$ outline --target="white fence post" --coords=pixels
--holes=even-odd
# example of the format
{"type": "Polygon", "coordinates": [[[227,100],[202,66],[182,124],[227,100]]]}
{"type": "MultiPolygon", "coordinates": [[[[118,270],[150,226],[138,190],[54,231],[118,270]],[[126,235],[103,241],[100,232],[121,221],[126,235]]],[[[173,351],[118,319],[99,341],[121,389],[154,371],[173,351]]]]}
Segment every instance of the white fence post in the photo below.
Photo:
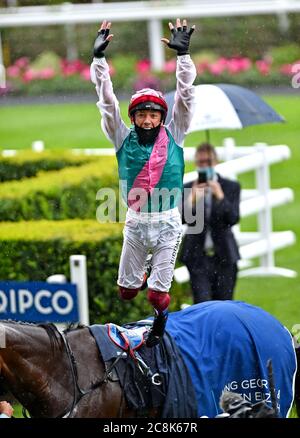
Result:
{"type": "Polygon", "coordinates": [[[6,86],[6,73],[4,65],[3,55],[2,44],[1,31],[0,34],[0,88],[5,88],[6,86]]]}
{"type": "Polygon", "coordinates": [[[268,163],[266,157],[266,151],[267,145],[264,143],[255,143],[255,149],[263,155],[263,163],[256,171],[256,183],[259,194],[264,197],[265,206],[263,210],[258,213],[258,225],[261,236],[265,238],[267,242],[267,253],[261,257],[261,266],[268,269],[274,266],[274,255],[272,249],[271,243],[272,225],[272,211],[269,202],[268,198],[268,194],[270,190],[270,175],[268,163]]]}
{"type": "MultiPolygon", "coordinates": [[[[76,31],[75,24],[73,23],[67,23],[64,27],[65,31],[67,55],[67,59],[70,60],[74,60],[78,58],[78,52],[76,38],[76,31]]],[[[68,13],[72,11],[72,7],[73,7],[72,3],[68,2],[66,2],[61,5],[62,10],[68,13]]]]}
{"type": "MultiPolygon", "coordinates": [[[[236,146],[234,138],[228,137],[229,138],[224,138],[223,142],[224,152],[224,161],[228,161],[234,158],[235,156],[235,152],[236,146]]],[[[235,175],[232,176],[235,178],[235,175]]]]}
{"type": "Polygon", "coordinates": [[[163,29],[161,20],[157,19],[152,19],[148,21],[148,33],[149,47],[151,66],[152,70],[161,71],[163,67],[165,59],[164,52],[164,47],[162,42],[160,41],[163,36],[163,29]]]}
{"type": "Polygon", "coordinates": [[[86,256],[82,255],[71,255],[70,258],[70,271],[71,283],[75,283],[77,287],[78,297],[79,315],[80,323],[85,325],[89,325],[89,315],[88,294],[87,279],[86,260],[86,256]]]}
{"type": "MultiPolygon", "coordinates": [[[[224,138],[223,142],[224,154],[223,160],[226,162],[231,160],[235,158],[236,144],[234,138],[228,137],[224,138]]],[[[233,230],[236,234],[240,232],[240,225],[239,223],[235,225],[234,224],[233,230]]],[[[235,173],[232,173],[231,178],[232,179],[237,181],[237,177],[235,173]]]]}

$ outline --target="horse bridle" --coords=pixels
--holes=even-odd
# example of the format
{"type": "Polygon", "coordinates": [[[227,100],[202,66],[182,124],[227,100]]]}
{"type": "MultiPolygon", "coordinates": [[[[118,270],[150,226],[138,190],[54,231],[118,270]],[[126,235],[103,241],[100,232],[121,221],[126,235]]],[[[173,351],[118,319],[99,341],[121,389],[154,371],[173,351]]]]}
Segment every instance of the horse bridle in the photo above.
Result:
{"type": "MultiPolygon", "coordinates": [[[[105,371],[104,375],[101,380],[92,385],[88,390],[84,390],[79,386],[78,379],[78,373],[76,361],[74,354],[71,348],[66,336],[64,332],[60,332],[68,358],[71,370],[73,385],[73,400],[71,409],[60,415],[55,418],[69,418],[72,416],[73,412],[77,405],[83,397],[89,394],[95,390],[100,387],[109,380],[110,374],[115,367],[118,362],[124,355],[120,354],[105,371]]],[[[126,358],[127,356],[126,352],[125,354],[126,358]]]]}
{"type": "MultiPolygon", "coordinates": [[[[75,357],[68,340],[65,332],[57,330],[62,340],[68,359],[71,371],[73,388],[73,401],[70,409],[66,409],[63,413],[54,418],[70,418],[72,415],[77,405],[83,397],[89,394],[103,385],[103,384],[108,382],[111,373],[116,366],[120,359],[126,359],[127,363],[131,355],[124,351],[119,353],[115,359],[107,368],[105,366],[105,372],[101,380],[95,383],[87,390],[80,388],[78,381],[78,371],[75,357]]],[[[141,372],[150,371],[150,370],[143,361],[141,357],[138,356],[138,360],[137,365],[141,372]],[[139,367],[142,365],[143,369],[139,367]]],[[[160,386],[162,382],[158,373],[156,373],[151,376],[151,383],[156,386],[160,386]]],[[[119,410],[119,417],[121,417],[124,398],[123,390],[119,410]]],[[[24,417],[29,418],[24,407],[23,406],[22,412],[24,417]]],[[[125,373],[125,377],[127,374],[128,366],[126,366],[125,373]]]]}
{"type": "MultiPolygon", "coordinates": [[[[104,375],[100,381],[91,386],[91,388],[85,391],[80,388],[78,381],[78,372],[75,358],[72,350],[66,336],[64,332],[60,332],[63,341],[70,365],[71,370],[72,374],[73,386],[73,400],[72,405],[70,410],[66,411],[67,412],[55,418],[70,418],[73,412],[77,405],[80,401],[82,397],[89,394],[96,389],[100,387],[109,380],[109,376],[121,358],[122,359],[126,359],[128,365],[130,354],[125,352],[119,353],[115,360],[111,364],[105,371],[104,375]]],[[[150,368],[146,365],[140,356],[138,355],[137,366],[143,374],[146,371],[150,372],[150,368]]],[[[156,386],[160,386],[162,383],[160,379],[160,375],[156,373],[151,376],[151,383],[156,386]]],[[[124,398],[124,391],[122,391],[122,395],[120,403],[119,412],[119,417],[121,417],[124,398]]],[[[128,366],[126,366],[125,371],[125,375],[124,382],[127,376],[128,366]]]]}
{"type": "MultiPolygon", "coordinates": [[[[115,367],[119,360],[125,356],[127,357],[126,353],[118,355],[112,363],[105,371],[104,375],[101,380],[93,384],[88,390],[84,390],[79,386],[78,379],[78,373],[76,361],[74,354],[71,348],[65,333],[57,330],[60,335],[63,342],[64,346],[68,359],[71,371],[73,388],[73,399],[72,404],[70,409],[66,409],[63,413],[54,418],[70,418],[72,415],[77,405],[83,397],[89,394],[107,382],[112,371],[115,367]]],[[[24,418],[29,418],[27,414],[26,410],[23,406],[22,411],[24,418]]]]}

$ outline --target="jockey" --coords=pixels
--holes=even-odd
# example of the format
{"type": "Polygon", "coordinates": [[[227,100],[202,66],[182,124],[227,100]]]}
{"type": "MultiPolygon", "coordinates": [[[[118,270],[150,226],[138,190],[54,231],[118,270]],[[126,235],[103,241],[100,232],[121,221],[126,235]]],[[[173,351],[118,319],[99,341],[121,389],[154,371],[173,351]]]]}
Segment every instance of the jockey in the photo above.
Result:
{"type": "Polygon", "coordinates": [[[186,20],[176,19],[176,29],[170,22],[171,39],[161,39],[169,47],[177,51],[177,67],[176,72],[177,84],[174,107],[171,120],[168,125],[164,125],[169,107],[162,94],[158,91],[148,88],[137,91],[132,97],[129,104],[128,113],[132,125],[129,129],[121,118],[118,100],[114,94],[108,66],[104,56],[104,51],[113,37],[109,35],[111,24],[103,21],[94,45],[94,57],[91,67],[91,79],[95,84],[99,100],[97,104],[102,117],[101,123],[102,129],[115,148],[123,199],[128,207],[123,234],[124,238],[118,274],[118,282],[120,297],[125,300],[131,300],[137,295],[145,282],[145,264],[150,251],[152,255],[151,274],[147,280],[148,288],[147,298],[155,310],[154,322],[145,344],[150,348],[158,343],[163,335],[167,317],[167,312],[170,301],[169,289],[171,285],[178,248],[182,237],[182,226],[181,217],[178,207],[182,195],[184,170],[183,141],[192,118],[195,92],[193,85],[196,75],[196,70],[189,54],[189,42],[195,26],[188,29],[186,20]]]}

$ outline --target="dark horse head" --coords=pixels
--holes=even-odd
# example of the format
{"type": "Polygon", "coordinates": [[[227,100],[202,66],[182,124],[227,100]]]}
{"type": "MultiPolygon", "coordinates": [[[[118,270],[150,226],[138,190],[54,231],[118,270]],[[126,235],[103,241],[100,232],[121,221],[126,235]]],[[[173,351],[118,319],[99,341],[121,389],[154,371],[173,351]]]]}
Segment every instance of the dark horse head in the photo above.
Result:
{"type": "Polygon", "coordinates": [[[7,391],[11,392],[20,403],[25,407],[32,417],[60,417],[65,416],[106,418],[122,416],[135,416],[125,407],[120,384],[105,378],[105,367],[94,339],[87,328],[72,329],[62,335],[53,324],[38,325],[9,322],[0,322],[0,382],[7,391]]]}

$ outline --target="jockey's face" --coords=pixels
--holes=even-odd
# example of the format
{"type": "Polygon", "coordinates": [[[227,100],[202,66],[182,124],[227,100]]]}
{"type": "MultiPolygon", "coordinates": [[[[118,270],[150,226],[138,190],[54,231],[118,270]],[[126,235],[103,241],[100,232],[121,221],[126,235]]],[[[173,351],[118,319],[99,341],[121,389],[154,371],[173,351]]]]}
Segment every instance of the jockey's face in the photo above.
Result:
{"type": "Polygon", "coordinates": [[[145,129],[149,129],[154,128],[161,124],[161,112],[156,110],[137,110],[134,115],[135,119],[135,124],[139,127],[145,129]]]}

